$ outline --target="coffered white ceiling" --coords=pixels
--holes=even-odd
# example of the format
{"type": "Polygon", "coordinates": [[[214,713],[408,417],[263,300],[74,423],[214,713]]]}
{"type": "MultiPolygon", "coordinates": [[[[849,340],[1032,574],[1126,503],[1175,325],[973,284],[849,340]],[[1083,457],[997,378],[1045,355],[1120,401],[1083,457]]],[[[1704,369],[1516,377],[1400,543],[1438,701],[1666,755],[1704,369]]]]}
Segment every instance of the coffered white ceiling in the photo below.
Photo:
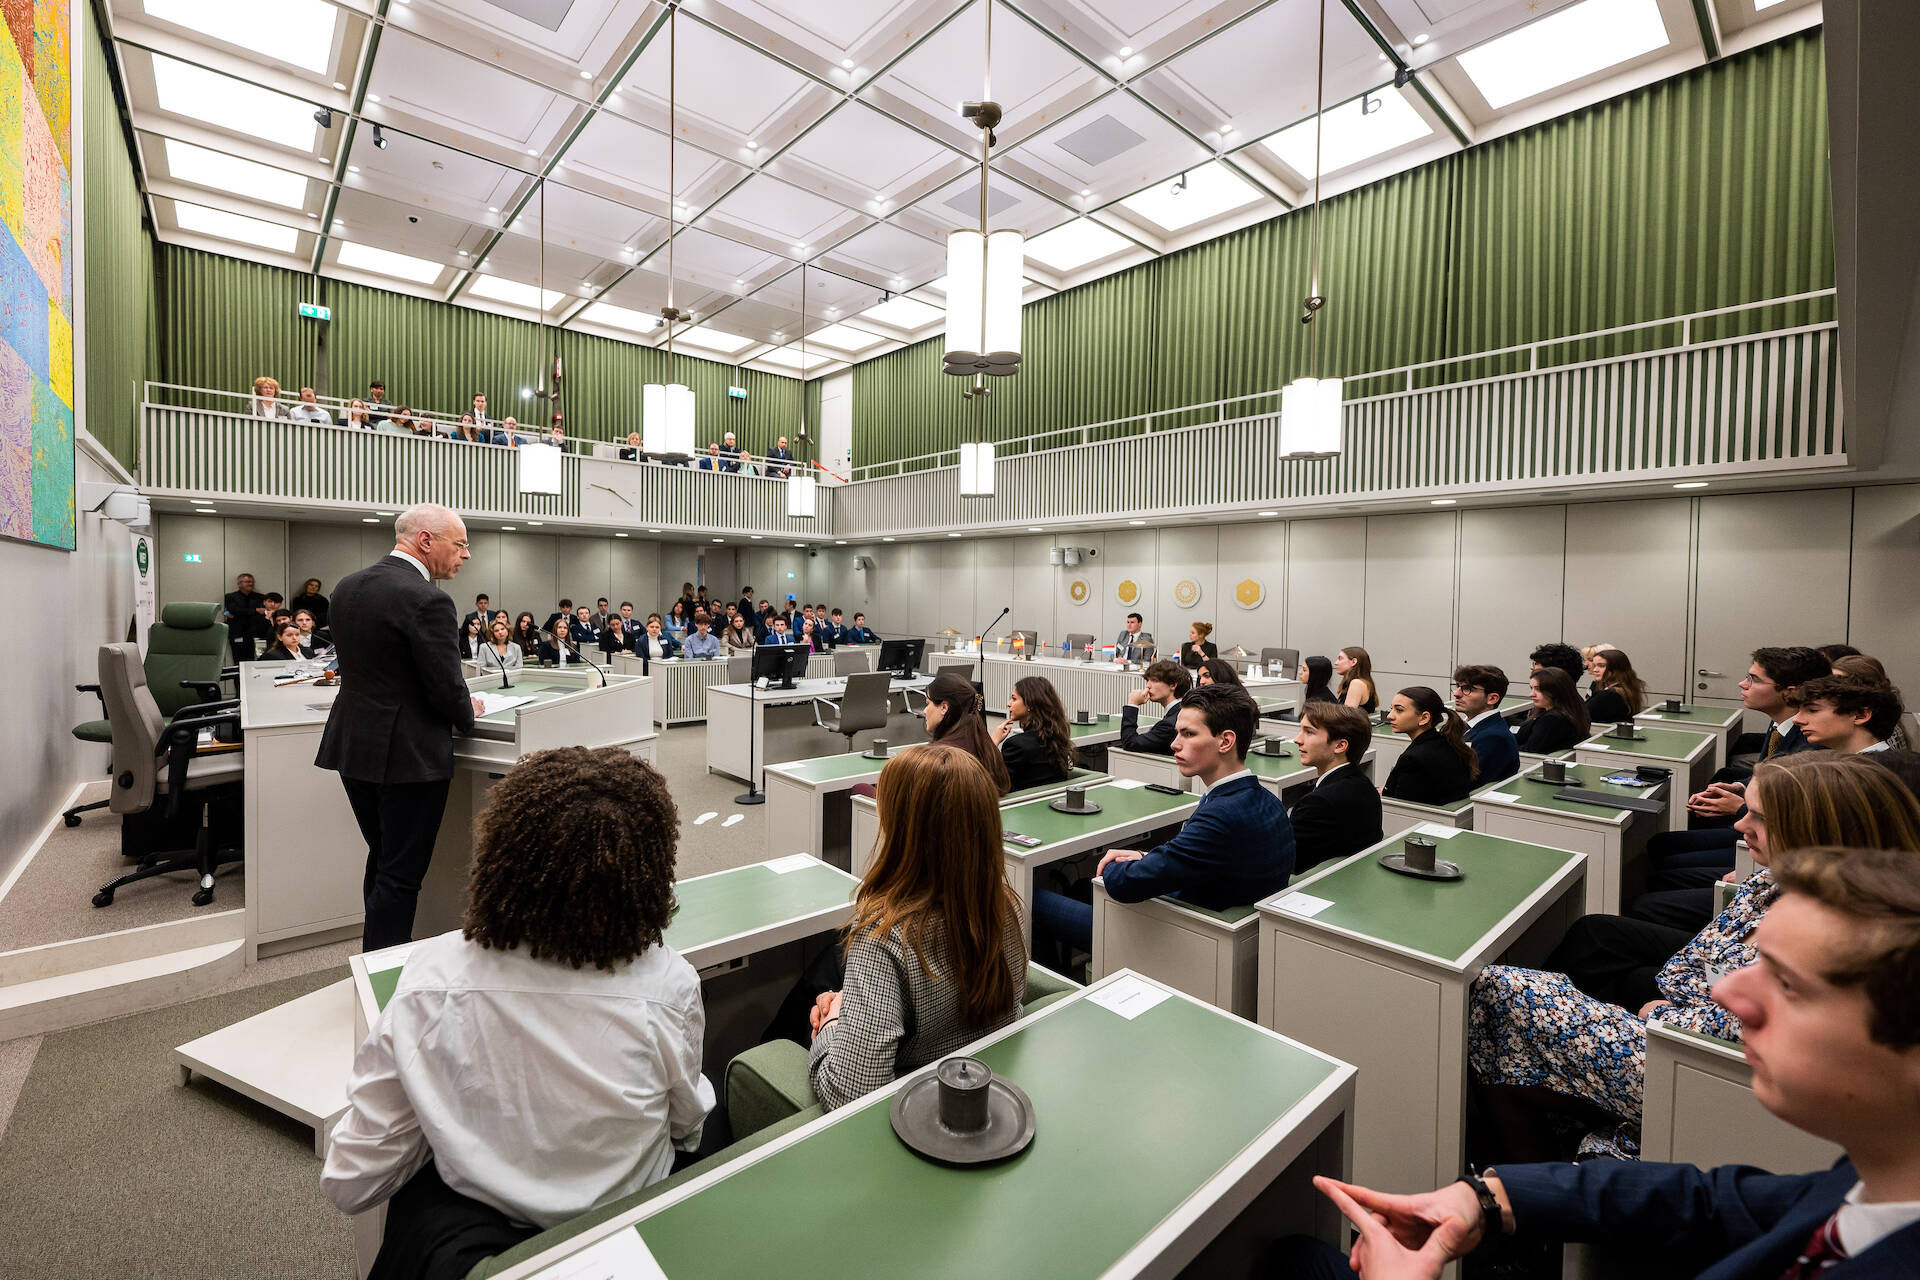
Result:
{"type": "MultiPolygon", "coordinates": [[[[941,331],[945,234],[979,222],[978,138],[956,109],[982,93],[983,0],[685,0],[672,27],[663,0],[107,0],[111,35],[152,219],[162,240],[657,346],[665,340],[656,314],[669,298],[697,321],[674,341],[701,355],[790,375],[827,373],[941,331]]],[[[1029,301],[1281,213],[1311,198],[1319,0],[993,0],[992,95],[1004,108],[989,184],[989,223],[1028,234],[1029,301]]],[[[1333,194],[1820,21],[1815,0],[1327,0],[1321,192],[1333,194]]]]}

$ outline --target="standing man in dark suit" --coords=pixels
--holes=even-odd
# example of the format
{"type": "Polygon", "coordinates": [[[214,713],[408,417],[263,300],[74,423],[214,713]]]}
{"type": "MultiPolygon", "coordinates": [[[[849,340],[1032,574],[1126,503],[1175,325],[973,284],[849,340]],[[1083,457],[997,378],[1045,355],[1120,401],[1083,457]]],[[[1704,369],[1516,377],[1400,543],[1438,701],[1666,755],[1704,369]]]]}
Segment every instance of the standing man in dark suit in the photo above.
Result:
{"type": "MultiPolygon", "coordinates": [[[[1900,1280],[1920,1275],[1920,1003],[1920,896],[1909,853],[1797,848],[1776,852],[1771,870],[1782,893],[1755,928],[1756,962],[1717,981],[1712,998],[1738,1017],[1756,1100],[1783,1121],[1844,1148],[1845,1158],[1826,1171],[1806,1172],[1613,1161],[1500,1166],[1424,1194],[1402,1196],[1315,1179],[1361,1233],[1352,1255],[1361,1278],[1436,1280],[1445,1265],[1497,1233],[1542,1242],[1599,1241],[1626,1267],[1715,1280],[1900,1280]]],[[[1347,1257],[1326,1243],[1292,1236],[1267,1259],[1268,1275],[1310,1278],[1352,1277],[1347,1257]]]]}
{"type": "Polygon", "coordinates": [[[1519,768],[1519,749],[1513,733],[1499,709],[1510,684],[1505,673],[1495,665],[1462,665],[1453,672],[1455,709],[1466,722],[1466,738],[1479,760],[1480,770],[1476,786],[1501,781],[1516,775],[1519,768]]]}
{"type": "Polygon", "coordinates": [[[266,597],[255,590],[255,578],[250,572],[237,575],[235,590],[226,594],[223,601],[223,619],[228,626],[231,649],[235,663],[254,661],[257,641],[269,639],[269,620],[265,611],[266,597]]]}
{"type": "Polygon", "coordinates": [[[470,731],[483,704],[471,694],[462,676],[455,605],[433,582],[451,580],[470,555],[465,525],[455,511],[433,504],[417,504],[396,519],[394,551],[380,561],[341,580],[333,596],[332,625],[341,682],[322,737],[316,765],[339,772],[367,848],[363,949],[368,951],[410,941],[418,892],[436,841],[454,767],[451,733],[470,731]]]}
{"type": "Polygon", "coordinates": [[[1294,739],[1301,763],[1317,770],[1314,786],[1292,806],[1289,815],[1294,831],[1296,872],[1355,853],[1383,840],[1382,807],[1378,790],[1361,771],[1360,764],[1371,745],[1371,725],[1364,711],[1338,703],[1315,701],[1302,708],[1299,733],[1294,739]]]}
{"type": "Polygon", "coordinates": [[[1170,659],[1160,659],[1149,665],[1143,674],[1144,687],[1129,694],[1129,705],[1123,708],[1119,745],[1124,750],[1172,756],[1180,703],[1192,686],[1192,676],[1178,662],[1170,659]],[[1148,701],[1165,706],[1165,714],[1144,731],[1138,730],[1139,708],[1148,701]]]}

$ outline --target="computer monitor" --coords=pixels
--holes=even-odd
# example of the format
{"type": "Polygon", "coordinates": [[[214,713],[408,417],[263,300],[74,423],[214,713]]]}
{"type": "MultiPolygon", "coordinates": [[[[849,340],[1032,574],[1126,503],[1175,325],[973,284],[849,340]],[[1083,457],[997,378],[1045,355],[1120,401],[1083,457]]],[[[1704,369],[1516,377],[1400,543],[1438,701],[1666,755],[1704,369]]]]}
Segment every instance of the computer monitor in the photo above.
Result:
{"type": "Polygon", "coordinates": [[[805,677],[810,651],[805,645],[764,645],[754,649],[751,675],[755,683],[765,677],[769,682],[769,687],[793,690],[796,677],[805,677]]]}
{"type": "Polygon", "coordinates": [[[924,656],[924,639],[883,639],[876,663],[876,670],[897,672],[903,679],[912,679],[924,656]]]}

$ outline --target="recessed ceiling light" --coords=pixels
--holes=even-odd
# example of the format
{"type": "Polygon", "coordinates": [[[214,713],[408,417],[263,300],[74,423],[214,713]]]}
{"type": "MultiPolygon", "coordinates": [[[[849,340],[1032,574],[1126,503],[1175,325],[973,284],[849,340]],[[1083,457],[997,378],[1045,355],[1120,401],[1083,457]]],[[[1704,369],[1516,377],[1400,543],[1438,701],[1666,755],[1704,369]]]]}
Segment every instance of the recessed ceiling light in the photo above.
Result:
{"type": "Polygon", "coordinates": [[[1280,513],[1275,510],[1264,510],[1257,513],[1262,517],[1277,517],[1280,513]]]}
{"type": "Polygon", "coordinates": [[[1121,206],[1139,214],[1164,230],[1175,231],[1210,220],[1258,201],[1262,195],[1218,161],[1210,161],[1121,202],[1121,206]]]}
{"type": "Polygon", "coordinates": [[[342,243],[337,254],[337,262],[344,267],[426,284],[437,281],[445,268],[440,263],[355,243],[342,243]]]}
{"type": "Polygon", "coordinates": [[[337,91],[343,92],[347,90],[347,85],[342,82],[333,82],[333,88],[337,91]]]}
{"type": "Polygon", "coordinates": [[[809,336],[810,340],[831,348],[850,353],[858,353],[886,340],[882,336],[851,328],[842,324],[834,324],[822,328],[809,336]]]}
{"type": "Polygon", "coordinates": [[[1078,218],[1026,242],[1027,258],[1057,271],[1070,271],[1112,255],[1128,247],[1129,243],[1124,237],[1086,218],[1078,218]]]}
{"type": "Polygon", "coordinates": [[[157,54],[151,60],[157,102],[162,111],[199,120],[245,136],[304,151],[315,139],[318,128],[310,105],[294,98],[157,54]]]}
{"type": "Polygon", "coordinates": [[[754,344],[752,339],[715,330],[699,324],[675,332],[676,341],[683,341],[690,345],[720,352],[724,354],[733,354],[754,344]]]}
{"type": "Polygon", "coordinates": [[[750,535],[750,540],[763,540],[763,535],[750,535]]]}
{"type": "MultiPolygon", "coordinates": [[[[262,52],[267,57],[294,65],[317,74],[326,71],[339,12],[323,0],[275,0],[267,4],[256,0],[142,0],[145,13],[164,22],[194,30],[227,43],[262,52]]],[[[346,85],[335,83],[334,88],[343,91],[346,85]]]]}
{"type": "Polygon", "coordinates": [[[1235,126],[1230,123],[1225,123],[1220,126],[1219,132],[1223,137],[1231,135],[1235,132],[1235,126]]]}
{"type": "Polygon", "coordinates": [[[1091,189],[1087,188],[1083,188],[1080,194],[1082,198],[1089,198],[1092,194],[1091,189]]]}
{"type": "Polygon", "coordinates": [[[529,527],[542,527],[545,522],[537,521],[528,521],[529,527]]]}
{"type": "Polygon", "coordinates": [[[658,534],[662,533],[662,529],[648,529],[647,532],[651,534],[658,534]]]}
{"type": "Polygon", "coordinates": [[[1119,56],[1123,59],[1132,57],[1133,53],[1133,49],[1129,46],[1123,46],[1119,51],[1119,56]]]}
{"type": "MultiPolygon", "coordinates": [[[[1432,128],[1399,90],[1385,88],[1326,110],[1319,143],[1321,174],[1333,173],[1432,134],[1432,128]]],[[[1310,116],[1266,139],[1263,145],[1303,178],[1311,179],[1314,172],[1315,140],[1314,119],[1310,116]]]]}
{"type": "Polygon", "coordinates": [[[1708,487],[1710,482],[1702,481],[1691,481],[1687,482],[1680,482],[1673,485],[1674,489],[1695,489],[1708,487]]]}
{"type": "Polygon", "coordinates": [[[1422,46],[1429,40],[1430,36],[1426,33],[1419,33],[1413,39],[1414,46],[1422,46]]]}
{"type": "Polygon", "coordinates": [[[489,214],[498,214],[500,211],[498,207],[490,207],[488,209],[489,214]]]}
{"type": "Polygon", "coordinates": [[[542,290],[533,285],[489,275],[474,282],[466,292],[470,295],[535,310],[549,309],[567,296],[558,290],[542,290]]]}
{"type": "Polygon", "coordinates": [[[842,69],[851,70],[855,67],[855,60],[851,58],[844,58],[841,63],[842,69]]]}
{"type": "Polygon", "coordinates": [[[289,208],[300,208],[305,202],[308,183],[304,176],[172,139],[165,139],[164,147],[169,176],[181,181],[223,192],[243,191],[251,198],[289,208]]]}
{"type": "Polygon", "coordinates": [[[1457,61],[1491,108],[1500,109],[1662,48],[1670,41],[1656,0],[1582,0],[1459,55],[1457,61]]]}
{"type": "Polygon", "coordinates": [[[963,534],[959,532],[950,532],[946,535],[951,538],[958,538],[963,536],[963,534]]]}
{"type": "Polygon", "coordinates": [[[366,98],[367,103],[378,104],[382,102],[382,97],[377,94],[368,94],[366,98]]]}
{"type": "Polygon", "coordinates": [[[882,541],[886,543],[891,543],[896,541],[896,539],[892,537],[883,537],[882,541]]]}
{"type": "Polygon", "coordinates": [[[399,513],[395,512],[376,512],[375,514],[380,517],[387,518],[394,518],[399,513]]]}
{"type": "Polygon", "coordinates": [[[355,165],[348,165],[348,172],[357,174],[361,171],[359,166],[355,165]]]}
{"type": "Polygon", "coordinates": [[[175,219],[181,229],[217,238],[284,253],[292,253],[297,246],[300,233],[297,229],[176,200],[174,204],[175,219]]]}
{"type": "Polygon", "coordinates": [[[1040,532],[1045,532],[1044,527],[1028,527],[1028,531],[1037,533],[1040,532]]]}
{"type": "Polygon", "coordinates": [[[457,256],[464,257],[469,256],[469,252],[465,250],[457,250],[457,256]]]}
{"type": "Polygon", "coordinates": [[[316,219],[320,216],[318,212],[309,212],[305,215],[310,219],[316,219]]]}
{"type": "Polygon", "coordinates": [[[193,498],[188,500],[195,505],[211,505],[212,501],[213,500],[193,498]]]}
{"type": "Polygon", "coordinates": [[[197,510],[196,514],[217,514],[217,511],[211,507],[202,507],[197,510]]]}
{"type": "Polygon", "coordinates": [[[756,140],[749,140],[746,145],[749,151],[757,151],[759,144],[756,140]]]}
{"type": "Polygon", "coordinates": [[[846,540],[836,540],[834,545],[847,545],[846,540]]]}
{"type": "Polygon", "coordinates": [[[592,72],[588,70],[582,70],[579,74],[581,79],[591,81],[593,78],[592,72]]]}
{"type": "Polygon", "coordinates": [[[502,526],[502,531],[510,532],[513,531],[517,531],[516,526],[502,526]]]}
{"type": "Polygon", "coordinates": [[[802,244],[797,244],[793,246],[795,251],[804,255],[810,251],[810,246],[802,244]]]}
{"type": "Polygon", "coordinates": [[[530,148],[526,150],[526,155],[537,157],[540,153],[538,149],[530,148]]]}
{"type": "Polygon", "coordinates": [[[1431,505],[1442,506],[1455,504],[1457,500],[1449,498],[1431,500],[1431,505]]]}
{"type": "Polygon", "coordinates": [[[1378,60],[1384,62],[1388,60],[1388,55],[1383,51],[1378,54],[1378,60]]]}
{"type": "Polygon", "coordinates": [[[725,539],[721,538],[714,538],[710,540],[714,543],[719,544],[724,543],[725,539]]]}
{"type": "Polygon", "coordinates": [[[625,538],[631,536],[625,532],[615,532],[613,536],[620,538],[625,538]]]}
{"type": "Polygon", "coordinates": [[[362,523],[378,523],[377,518],[371,517],[362,518],[362,523]]]}
{"type": "Polygon", "coordinates": [[[1130,526],[1143,526],[1147,523],[1143,520],[1131,520],[1128,522],[1130,526]]]}

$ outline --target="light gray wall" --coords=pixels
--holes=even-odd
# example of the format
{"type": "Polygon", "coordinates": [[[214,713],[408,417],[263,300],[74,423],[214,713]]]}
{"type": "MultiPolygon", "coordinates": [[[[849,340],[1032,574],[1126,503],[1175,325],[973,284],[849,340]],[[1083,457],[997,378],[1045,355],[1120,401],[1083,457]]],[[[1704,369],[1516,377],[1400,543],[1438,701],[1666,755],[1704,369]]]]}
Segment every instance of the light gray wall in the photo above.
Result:
{"type": "MultiPolygon", "coordinates": [[[[108,757],[105,748],[81,744],[70,735],[73,724],[102,716],[96,698],[74,692],[74,685],[96,681],[98,646],[128,638],[133,608],[132,539],[125,527],[86,512],[80,515],[74,553],[0,539],[0,573],[17,625],[0,630],[0,664],[10,675],[0,773],[0,881],[63,806],[75,783],[104,774],[108,757]]],[[[81,483],[118,479],[84,447],[76,454],[76,478],[81,483]]]]}

